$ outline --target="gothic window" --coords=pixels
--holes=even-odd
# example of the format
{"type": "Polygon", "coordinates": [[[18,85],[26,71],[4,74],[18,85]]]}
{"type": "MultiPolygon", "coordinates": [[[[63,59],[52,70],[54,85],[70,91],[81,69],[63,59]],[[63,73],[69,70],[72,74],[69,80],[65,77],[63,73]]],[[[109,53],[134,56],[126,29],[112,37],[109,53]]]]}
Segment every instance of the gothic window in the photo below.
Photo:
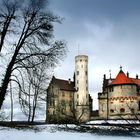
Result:
{"type": "Polygon", "coordinates": [[[124,107],[123,109],[122,107],[120,110],[120,113],[124,113],[125,111],[124,107]]]}

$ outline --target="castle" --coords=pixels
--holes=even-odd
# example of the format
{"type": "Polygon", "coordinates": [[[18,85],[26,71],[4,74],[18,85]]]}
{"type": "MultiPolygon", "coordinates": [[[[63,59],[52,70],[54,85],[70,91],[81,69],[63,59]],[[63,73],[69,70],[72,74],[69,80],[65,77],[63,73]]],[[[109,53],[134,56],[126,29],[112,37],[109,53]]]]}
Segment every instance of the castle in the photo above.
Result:
{"type": "Polygon", "coordinates": [[[91,113],[92,109],[92,99],[89,93],[88,88],[88,56],[84,55],[79,55],[75,57],[75,71],[73,79],[73,81],[69,80],[66,80],[58,79],[53,76],[53,77],[48,87],[47,92],[47,116],[46,121],[50,123],[53,122],[59,123],[60,122],[69,122],[67,123],[74,122],[84,122],[90,120],[91,113]]]}
{"type": "Polygon", "coordinates": [[[106,75],[104,75],[103,84],[102,93],[98,93],[99,109],[99,118],[102,119],[140,119],[140,80],[138,77],[138,75],[136,75],[136,78],[131,78],[129,77],[129,73],[125,74],[122,69],[122,67],[120,67],[120,70],[116,78],[111,78],[111,76],[108,80],[106,77],[106,75]]]}
{"type": "Polygon", "coordinates": [[[92,108],[92,103],[93,101],[89,93],[88,86],[88,56],[84,55],[79,55],[75,57],[75,70],[72,82],[69,78],[69,80],[58,79],[53,76],[53,77],[48,87],[47,92],[47,114],[46,121],[49,123],[66,123],[85,122],[95,118],[98,119],[139,119],[140,117],[140,80],[136,74],[136,78],[131,78],[129,77],[129,73],[125,74],[120,66],[120,70],[116,78],[106,78],[106,75],[104,75],[103,82],[102,92],[98,93],[98,97],[99,109],[98,111],[93,111],[92,108]]]}

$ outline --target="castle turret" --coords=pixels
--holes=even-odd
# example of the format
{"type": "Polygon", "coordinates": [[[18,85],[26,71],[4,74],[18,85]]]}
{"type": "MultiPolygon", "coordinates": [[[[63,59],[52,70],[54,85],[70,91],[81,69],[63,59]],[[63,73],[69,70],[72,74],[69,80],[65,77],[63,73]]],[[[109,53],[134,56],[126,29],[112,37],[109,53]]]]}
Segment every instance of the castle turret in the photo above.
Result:
{"type": "Polygon", "coordinates": [[[75,86],[77,93],[76,91],[75,98],[75,104],[76,112],[77,112],[76,114],[78,121],[80,116],[82,122],[83,121],[89,120],[90,113],[89,108],[89,102],[88,85],[88,56],[84,55],[79,55],[75,57],[75,86]]]}

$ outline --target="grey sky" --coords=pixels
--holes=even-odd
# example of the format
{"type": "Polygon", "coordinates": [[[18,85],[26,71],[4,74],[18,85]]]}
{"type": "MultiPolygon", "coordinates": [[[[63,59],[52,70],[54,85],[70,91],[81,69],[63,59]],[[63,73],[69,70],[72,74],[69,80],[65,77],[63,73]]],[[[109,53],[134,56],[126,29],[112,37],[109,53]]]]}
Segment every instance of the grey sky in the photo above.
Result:
{"type": "Polygon", "coordinates": [[[135,77],[136,73],[140,75],[140,0],[50,0],[50,6],[53,12],[58,15],[65,18],[62,24],[55,26],[55,34],[56,38],[66,40],[68,45],[69,51],[68,55],[64,62],[56,69],[55,73],[56,77],[61,78],[67,79],[70,77],[72,78],[74,70],[74,58],[78,53],[78,43],[79,45],[79,54],[85,54],[89,56],[89,81],[90,91],[95,93],[101,91],[103,74],[105,73],[109,76],[109,69],[113,70],[112,71],[112,77],[116,76],[119,70],[119,66],[122,65],[124,72],[130,71],[130,76],[135,77]]]}

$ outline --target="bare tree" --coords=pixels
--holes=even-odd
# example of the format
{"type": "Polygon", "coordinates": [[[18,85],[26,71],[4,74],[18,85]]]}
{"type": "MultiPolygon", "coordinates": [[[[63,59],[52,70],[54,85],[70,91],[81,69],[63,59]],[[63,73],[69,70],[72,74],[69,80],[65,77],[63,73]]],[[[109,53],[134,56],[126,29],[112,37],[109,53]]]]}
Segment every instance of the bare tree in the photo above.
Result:
{"type": "Polygon", "coordinates": [[[10,81],[10,95],[11,107],[11,123],[13,120],[13,98],[12,85],[10,81]]]}
{"type": "MultiPolygon", "coordinates": [[[[12,26],[12,32],[14,36],[10,42],[11,47],[12,49],[12,53],[10,59],[10,60],[5,71],[4,77],[2,81],[0,95],[0,107],[1,109],[7,91],[8,85],[11,79],[13,80],[12,74],[16,75],[16,71],[17,71],[24,68],[28,69],[33,68],[46,61],[51,62],[52,65],[56,65],[60,59],[62,59],[64,55],[66,52],[66,47],[64,42],[62,41],[53,41],[52,36],[53,38],[53,23],[56,22],[61,22],[61,20],[59,17],[55,16],[49,11],[47,6],[48,2],[47,0],[25,0],[25,4],[21,4],[21,1],[19,6],[18,2],[14,0],[13,3],[13,7],[15,6],[16,7],[13,13],[12,18],[12,20],[14,16],[14,23],[10,22],[8,26],[8,27],[12,26]],[[36,60],[35,63],[32,63],[31,59],[32,60],[36,60]]],[[[7,6],[5,6],[5,9],[8,10],[9,4],[7,1],[7,6]]],[[[4,38],[2,42],[4,42],[6,36],[8,32],[6,32],[4,38]]],[[[18,84],[19,86],[19,82],[17,82],[18,84]]],[[[3,26],[0,27],[4,28],[3,26]]]]}
{"type": "MultiPolygon", "coordinates": [[[[26,115],[28,114],[28,121],[29,121],[33,122],[35,117],[36,111],[36,109],[40,106],[39,102],[45,101],[46,103],[46,92],[47,84],[50,75],[48,75],[46,68],[46,63],[43,63],[36,68],[31,69],[27,71],[28,88],[23,87],[23,91],[25,92],[21,92],[19,100],[20,100],[20,104],[26,115]]],[[[47,69],[49,69],[48,66],[47,69]]]]}
{"type": "Polygon", "coordinates": [[[1,26],[0,31],[0,53],[4,44],[5,39],[7,34],[10,34],[12,32],[11,25],[16,18],[15,15],[16,10],[18,10],[19,6],[18,4],[17,6],[18,3],[8,0],[3,0],[1,4],[0,11],[0,28],[1,26]]]}

